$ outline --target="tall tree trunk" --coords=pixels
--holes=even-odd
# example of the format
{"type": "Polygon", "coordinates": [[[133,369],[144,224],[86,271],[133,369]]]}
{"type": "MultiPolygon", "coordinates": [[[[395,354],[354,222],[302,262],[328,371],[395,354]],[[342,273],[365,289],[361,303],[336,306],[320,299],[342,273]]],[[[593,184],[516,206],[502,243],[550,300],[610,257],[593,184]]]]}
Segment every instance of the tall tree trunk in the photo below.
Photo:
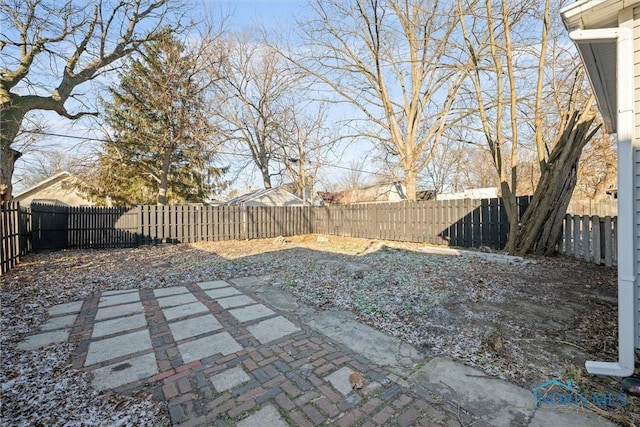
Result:
{"type": "Polygon", "coordinates": [[[416,196],[417,176],[417,172],[413,170],[405,170],[405,178],[406,196],[409,201],[416,201],[416,196]]]}
{"type": "Polygon", "coordinates": [[[596,133],[600,126],[590,130],[595,118],[595,112],[593,108],[588,108],[584,110],[566,114],[562,122],[558,139],[545,167],[541,172],[541,176],[531,201],[522,219],[522,226],[515,240],[515,252],[520,255],[531,254],[550,255],[555,252],[561,236],[563,222],[569,202],[576,184],[578,163],[583,149],[596,133]]]}
{"type": "Polygon", "coordinates": [[[520,225],[518,215],[518,209],[517,205],[516,194],[513,189],[506,180],[501,180],[501,194],[508,220],[509,228],[508,240],[505,248],[512,256],[515,252],[516,240],[520,225]]]}
{"type": "Polygon", "coordinates": [[[12,198],[12,179],[15,162],[22,154],[18,151],[14,150],[11,146],[15,139],[19,131],[22,120],[26,112],[25,108],[20,108],[9,93],[2,91],[0,94],[0,201],[10,201],[12,198]]]}
{"type": "Polygon", "coordinates": [[[168,200],[167,198],[168,186],[168,176],[169,170],[171,163],[171,155],[175,148],[176,147],[169,147],[164,154],[162,169],[160,172],[160,179],[158,184],[158,188],[157,205],[166,205],[168,200]]]}
{"type": "Polygon", "coordinates": [[[263,181],[264,188],[267,189],[271,189],[272,187],[270,176],[269,169],[267,164],[263,163],[260,168],[261,173],[263,181]]]}

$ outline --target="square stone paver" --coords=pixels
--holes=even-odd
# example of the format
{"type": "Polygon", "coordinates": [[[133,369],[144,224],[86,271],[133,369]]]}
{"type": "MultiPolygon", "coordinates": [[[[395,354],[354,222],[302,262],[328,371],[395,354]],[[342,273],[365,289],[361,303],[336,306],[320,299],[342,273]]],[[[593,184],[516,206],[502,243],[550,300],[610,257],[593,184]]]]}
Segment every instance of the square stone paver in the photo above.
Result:
{"type": "Polygon", "coordinates": [[[210,336],[201,338],[183,344],[177,345],[185,364],[220,353],[226,356],[242,349],[242,348],[227,331],[210,336]]]}
{"type": "Polygon", "coordinates": [[[92,386],[98,391],[103,390],[112,389],[120,386],[150,377],[158,373],[159,371],[154,354],[153,353],[143,355],[115,364],[105,366],[97,369],[92,372],[93,376],[92,386]]]}
{"type": "Polygon", "coordinates": [[[211,313],[206,315],[197,317],[175,322],[169,324],[169,327],[175,340],[178,341],[190,337],[194,337],[206,333],[221,329],[222,325],[218,321],[211,313]]]}
{"type": "Polygon", "coordinates": [[[282,316],[279,316],[274,318],[261,321],[254,325],[247,326],[247,330],[262,344],[273,341],[280,338],[300,330],[300,329],[291,322],[282,316]]]}
{"type": "Polygon", "coordinates": [[[211,380],[217,392],[222,392],[231,389],[236,386],[244,383],[249,381],[250,379],[249,375],[239,366],[229,369],[218,374],[212,377],[211,380]]]}
{"type": "Polygon", "coordinates": [[[49,315],[54,316],[64,314],[80,313],[83,303],[83,301],[75,301],[71,302],[62,304],[50,307],[48,310],[49,315]]]}
{"type": "Polygon", "coordinates": [[[261,427],[265,426],[274,427],[288,427],[289,425],[283,420],[275,406],[271,405],[267,405],[258,411],[237,423],[237,427],[261,427]]]}
{"type": "Polygon", "coordinates": [[[198,301],[188,304],[167,308],[162,310],[164,315],[167,320],[172,320],[200,313],[209,312],[209,309],[205,305],[198,301]]]}
{"type": "Polygon", "coordinates": [[[98,305],[98,307],[104,307],[140,301],[140,297],[139,292],[135,292],[125,293],[112,295],[108,296],[101,295],[98,305]]]}
{"type": "Polygon", "coordinates": [[[94,341],[89,344],[87,355],[84,366],[87,366],[126,355],[146,350],[150,350],[153,347],[148,329],[139,331],[97,341],[94,341]]]}
{"type": "Polygon", "coordinates": [[[27,337],[24,341],[18,343],[17,348],[20,350],[35,350],[41,347],[49,345],[55,343],[60,343],[65,342],[68,340],[70,333],[70,329],[61,330],[41,333],[27,337]]]}
{"type": "Polygon", "coordinates": [[[205,293],[210,297],[215,300],[226,297],[234,295],[238,295],[242,293],[238,290],[232,287],[227,287],[225,288],[220,288],[206,291],[205,293]]]}
{"type": "Polygon", "coordinates": [[[172,295],[157,299],[158,303],[161,308],[171,307],[196,302],[198,301],[196,297],[190,293],[182,294],[172,295]]]}
{"type": "Polygon", "coordinates": [[[226,281],[218,280],[220,281],[215,281],[203,282],[197,283],[197,284],[200,288],[204,290],[208,290],[227,287],[229,286],[229,283],[225,282],[226,281]]]}
{"type": "Polygon", "coordinates": [[[49,319],[46,323],[42,325],[41,330],[47,331],[65,328],[69,328],[73,326],[77,317],[76,313],[71,315],[67,315],[58,317],[53,317],[49,319]]]}
{"type": "Polygon", "coordinates": [[[216,301],[221,307],[226,308],[231,308],[235,307],[244,306],[257,303],[256,301],[249,297],[245,295],[239,295],[237,296],[233,296],[219,299],[216,301]]]}
{"type": "Polygon", "coordinates": [[[144,314],[138,314],[131,316],[118,318],[97,322],[94,324],[94,328],[92,334],[92,339],[123,332],[142,327],[147,325],[147,323],[144,314]]]}
{"type": "Polygon", "coordinates": [[[169,287],[165,288],[157,289],[154,290],[154,295],[157,297],[162,297],[172,295],[180,294],[189,293],[189,290],[184,286],[175,286],[173,287],[169,287]]]}
{"type": "Polygon", "coordinates": [[[98,309],[96,315],[95,320],[97,321],[126,316],[133,314],[143,313],[144,311],[141,302],[135,302],[133,303],[125,304],[116,306],[104,307],[98,309]]]}
{"type": "Polygon", "coordinates": [[[333,387],[345,396],[349,394],[353,391],[351,383],[349,377],[354,371],[348,367],[343,367],[324,378],[331,383],[333,387]]]}
{"type": "Polygon", "coordinates": [[[229,309],[229,313],[235,317],[239,322],[244,322],[270,316],[276,314],[275,312],[265,306],[261,304],[257,304],[249,306],[230,310],[229,309]]]}
{"type": "Polygon", "coordinates": [[[124,290],[117,290],[105,291],[101,293],[101,296],[110,296],[128,293],[137,292],[139,291],[136,289],[126,289],[124,290]]]}

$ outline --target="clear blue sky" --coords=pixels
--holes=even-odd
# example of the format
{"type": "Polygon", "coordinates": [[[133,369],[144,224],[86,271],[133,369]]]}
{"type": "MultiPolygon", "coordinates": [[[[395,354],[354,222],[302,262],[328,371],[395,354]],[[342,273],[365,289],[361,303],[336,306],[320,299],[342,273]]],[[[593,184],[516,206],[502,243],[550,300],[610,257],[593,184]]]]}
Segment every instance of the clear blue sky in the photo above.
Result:
{"type": "Polygon", "coordinates": [[[282,30],[291,29],[295,24],[297,18],[304,15],[307,9],[306,0],[205,0],[205,4],[213,11],[221,11],[230,13],[229,26],[233,29],[253,28],[263,26],[267,27],[276,26],[282,30]]]}

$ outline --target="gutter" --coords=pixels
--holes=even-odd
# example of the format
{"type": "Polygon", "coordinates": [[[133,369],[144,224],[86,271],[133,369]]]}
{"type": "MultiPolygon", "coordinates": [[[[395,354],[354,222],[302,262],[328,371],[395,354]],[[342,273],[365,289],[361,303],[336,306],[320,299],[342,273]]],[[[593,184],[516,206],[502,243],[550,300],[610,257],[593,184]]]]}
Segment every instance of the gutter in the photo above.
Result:
{"type": "Polygon", "coordinates": [[[617,362],[586,361],[585,367],[590,374],[624,377],[634,374],[635,356],[635,305],[634,290],[636,278],[634,268],[634,235],[633,153],[634,123],[634,52],[632,31],[626,27],[596,29],[570,31],[570,37],[576,44],[615,41],[616,45],[617,140],[618,148],[618,240],[617,244],[618,264],[618,331],[619,353],[617,362]]]}

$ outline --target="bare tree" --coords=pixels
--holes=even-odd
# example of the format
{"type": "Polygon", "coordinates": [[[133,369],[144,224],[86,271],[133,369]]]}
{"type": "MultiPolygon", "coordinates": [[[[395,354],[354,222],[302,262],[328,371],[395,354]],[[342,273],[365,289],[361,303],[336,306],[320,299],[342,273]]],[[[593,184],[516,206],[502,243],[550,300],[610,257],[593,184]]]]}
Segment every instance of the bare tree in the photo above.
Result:
{"type": "Polygon", "coordinates": [[[12,182],[15,161],[22,154],[11,147],[26,115],[33,110],[49,110],[71,120],[87,115],[96,115],[95,111],[88,111],[82,102],[73,102],[73,108],[80,111],[73,112],[68,109],[70,100],[79,101],[77,87],[94,79],[122,58],[137,50],[141,44],[156,37],[162,25],[166,24],[170,11],[169,0],[97,0],[89,2],[80,1],[32,0],[8,0],[0,3],[0,17],[4,27],[0,37],[0,50],[3,54],[0,75],[0,195],[1,200],[11,200],[12,182]]]}
{"type": "Polygon", "coordinates": [[[313,204],[317,177],[319,172],[336,141],[326,123],[327,117],[325,105],[309,105],[306,110],[316,110],[312,113],[306,113],[302,103],[298,103],[299,107],[285,109],[282,122],[278,128],[278,157],[285,169],[285,173],[292,181],[296,194],[306,202],[313,204]]]}
{"type": "Polygon", "coordinates": [[[242,148],[248,150],[255,166],[259,169],[265,189],[271,188],[273,171],[270,169],[272,162],[278,160],[279,138],[282,133],[281,125],[288,119],[286,111],[292,107],[292,95],[297,93],[302,76],[298,71],[292,70],[288,61],[281,57],[276,49],[253,39],[251,34],[245,33],[227,41],[221,48],[227,53],[219,74],[220,80],[216,83],[219,94],[219,103],[216,114],[216,120],[225,140],[242,148]]]}
{"type": "Polygon", "coordinates": [[[616,140],[604,132],[598,137],[593,139],[589,145],[584,150],[579,165],[577,173],[577,181],[574,195],[592,200],[605,195],[606,190],[616,186],[617,170],[616,140]]]}
{"type": "Polygon", "coordinates": [[[344,174],[339,180],[338,183],[339,190],[350,190],[359,188],[371,184],[373,181],[373,174],[365,171],[365,167],[368,162],[366,158],[358,161],[354,160],[350,161],[348,170],[344,174]]]}
{"type": "Polygon", "coordinates": [[[317,18],[303,25],[308,44],[297,51],[300,57],[289,54],[289,58],[302,66],[339,97],[340,101],[348,103],[362,114],[363,120],[352,120],[351,124],[357,134],[376,141],[381,150],[398,162],[403,172],[409,198],[415,201],[417,176],[429,162],[445,131],[455,125],[458,117],[453,109],[456,96],[464,78],[464,67],[452,65],[448,41],[456,28],[457,20],[446,2],[427,0],[402,1],[398,0],[317,0],[312,4],[317,18]]]}
{"type": "Polygon", "coordinates": [[[87,156],[79,155],[57,149],[44,152],[40,152],[36,155],[32,157],[30,162],[26,163],[20,171],[16,170],[15,176],[24,189],[35,185],[43,180],[51,177],[62,171],[67,171],[74,175],[84,175],[91,164],[87,156]]]}
{"type": "Polygon", "coordinates": [[[590,128],[595,117],[592,98],[585,96],[583,75],[575,68],[559,62],[559,27],[558,13],[553,12],[550,0],[541,3],[535,0],[517,1],[502,0],[498,3],[487,0],[459,1],[458,9],[464,46],[474,65],[469,77],[471,84],[471,102],[476,106],[478,131],[484,137],[500,182],[500,188],[511,227],[507,250],[523,254],[530,252],[549,253],[555,250],[565,211],[575,184],[575,170],[583,148],[596,132],[590,128]],[[533,140],[540,174],[533,199],[523,218],[518,218],[517,204],[520,146],[526,140],[533,140]]]}

